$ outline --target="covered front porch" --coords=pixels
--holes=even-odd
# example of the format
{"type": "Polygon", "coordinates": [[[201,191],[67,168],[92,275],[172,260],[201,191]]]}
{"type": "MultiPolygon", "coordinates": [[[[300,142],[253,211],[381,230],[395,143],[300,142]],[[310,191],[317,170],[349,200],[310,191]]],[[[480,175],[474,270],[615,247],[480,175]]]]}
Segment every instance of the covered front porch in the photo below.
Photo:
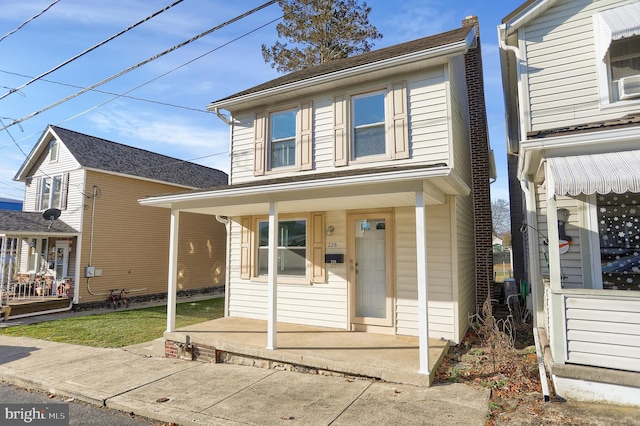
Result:
{"type": "Polygon", "coordinates": [[[76,274],[69,265],[75,264],[78,232],[64,222],[37,212],[5,211],[0,221],[0,304],[7,318],[18,318],[62,311],[71,309],[75,293],[76,274]]]}
{"type": "Polygon", "coordinates": [[[164,333],[163,348],[166,355],[208,362],[226,362],[265,368],[282,369],[318,374],[354,376],[427,387],[433,383],[435,372],[449,348],[449,340],[429,339],[429,375],[420,374],[419,337],[380,334],[342,330],[331,328],[308,326],[281,322],[277,322],[278,349],[266,349],[268,325],[267,321],[242,318],[225,317],[164,333]]]}

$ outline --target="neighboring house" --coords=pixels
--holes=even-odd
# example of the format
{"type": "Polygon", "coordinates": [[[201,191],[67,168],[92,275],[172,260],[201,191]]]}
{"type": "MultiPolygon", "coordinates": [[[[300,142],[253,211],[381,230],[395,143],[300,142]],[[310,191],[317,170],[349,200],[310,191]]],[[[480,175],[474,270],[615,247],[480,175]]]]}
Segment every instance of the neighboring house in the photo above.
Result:
{"type": "Polygon", "coordinates": [[[459,29],[297,71],[209,104],[208,108],[229,124],[231,135],[230,186],[140,200],[143,205],[171,208],[175,219],[190,211],[226,217],[230,226],[227,268],[226,316],[268,320],[268,349],[276,349],[276,321],[340,329],[420,337],[421,372],[427,373],[427,336],[460,342],[468,328],[469,318],[490,294],[492,281],[489,147],[488,143],[477,18],[471,17],[459,29]]]}
{"type": "MultiPolygon", "coordinates": [[[[15,176],[15,180],[25,183],[24,212],[6,212],[0,216],[0,236],[4,237],[0,260],[3,273],[3,290],[16,297],[39,295],[66,296],[77,304],[88,304],[105,301],[111,289],[127,289],[130,297],[166,294],[169,254],[169,212],[140,206],[137,200],[151,194],[163,194],[227,184],[227,175],[221,171],[58,127],[49,125],[15,176]]],[[[177,276],[179,289],[184,291],[224,285],[224,264],[226,245],[225,226],[205,215],[189,214],[182,217],[177,276]]]]}
{"type": "Polygon", "coordinates": [[[0,197],[0,210],[22,210],[22,202],[23,201],[6,198],[0,197]]]}
{"type": "Polygon", "coordinates": [[[640,1],[539,0],[526,2],[503,20],[498,28],[507,117],[513,236],[522,225],[527,231],[523,241],[513,241],[519,280],[529,280],[533,291],[535,328],[544,346],[548,343],[547,362],[557,395],[567,398],[640,406],[640,1]]]}

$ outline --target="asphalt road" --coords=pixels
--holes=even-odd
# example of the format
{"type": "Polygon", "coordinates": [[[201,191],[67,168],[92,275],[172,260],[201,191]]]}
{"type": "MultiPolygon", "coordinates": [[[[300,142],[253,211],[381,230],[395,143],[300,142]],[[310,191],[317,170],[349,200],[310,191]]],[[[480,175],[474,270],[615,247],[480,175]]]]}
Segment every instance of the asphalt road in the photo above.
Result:
{"type": "Polygon", "coordinates": [[[132,416],[126,413],[106,408],[102,408],[77,401],[68,401],[58,397],[50,398],[47,394],[37,391],[27,390],[3,383],[0,383],[0,403],[5,404],[15,403],[40,404],[46,403],[61,404],[69,404],[69,426],[102,426],[106,425],[121,426],[159,426],[165,424],[159,422],[136,416],[132,416]]]}

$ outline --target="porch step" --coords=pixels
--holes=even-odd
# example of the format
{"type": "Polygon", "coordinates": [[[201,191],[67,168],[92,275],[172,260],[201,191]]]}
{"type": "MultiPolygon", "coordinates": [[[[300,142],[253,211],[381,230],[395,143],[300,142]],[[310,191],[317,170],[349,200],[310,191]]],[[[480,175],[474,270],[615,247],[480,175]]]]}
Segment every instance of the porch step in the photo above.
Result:
{"type": "Polygon", "coordinates": [[[9,318],[20,315],[31,314],[53,310],[68,308],[71,301],[67,298],[54,298],[50,299],[47,299],[35,301],[24,302],[8,303],[11,308],[11,313],[9,318]]]}

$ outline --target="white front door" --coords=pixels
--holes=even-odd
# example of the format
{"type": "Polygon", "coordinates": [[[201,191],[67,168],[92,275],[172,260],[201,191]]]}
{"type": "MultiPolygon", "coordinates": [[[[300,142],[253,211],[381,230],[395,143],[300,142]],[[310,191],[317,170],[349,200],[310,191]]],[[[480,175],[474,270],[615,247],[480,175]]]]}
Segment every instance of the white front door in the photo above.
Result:
{"type": "Polygon", "coordinates": [[[55,278],[58,280],[62,279],[68,275],[69,248],[69,241],[56,241],[55,252],[54,266],[55,274],[55,278]]]}
{"type": "Polygon", "coordinates": [[[391,252],[392,232],[392,213],[384,212],[380,213],[348,214],[349,228],[348,269],[352,315],[352,321],[354,325],[393,326],[393,265],[391,252]]]}

